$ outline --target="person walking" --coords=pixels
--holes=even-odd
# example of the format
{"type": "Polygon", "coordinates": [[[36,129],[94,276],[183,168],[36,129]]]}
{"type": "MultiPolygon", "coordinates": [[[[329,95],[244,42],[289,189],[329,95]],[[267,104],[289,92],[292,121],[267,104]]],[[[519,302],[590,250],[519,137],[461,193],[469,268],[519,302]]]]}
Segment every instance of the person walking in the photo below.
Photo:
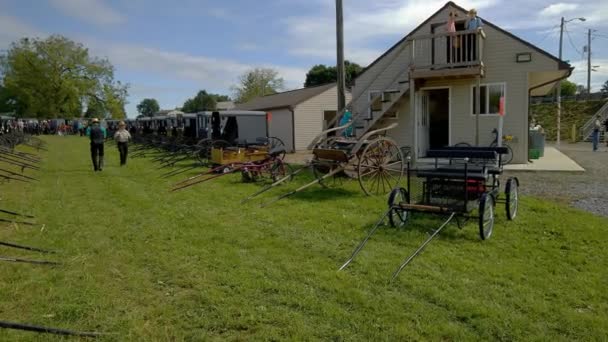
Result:
{"type": "MultiPolygon", "coordinates": [[[[606,119],[603,124],[604,124],[604,136],[606,147],[608,147],[608,118],[606,118],[606,119]]],[[[608,150],[607,151],[608,153],[608,150]]]]}
{"type": "Polygon", "coordinates": [[[593,151],[597,151],[599,143],[600,137],[601,124],[600,120],[600,116],[598,115],[595,120],[594,123],[592,135],[593,151]]]}
{"type": "Polygon", "coordinates": [[[131,138],[129,131],[125,129],[126,124],[121,120],[118,126],[118,131],[114,135],[114,140],[116,141],[120,156],[120,165],[123,166],[126,164],[128,152],[128,143],[131,138]]]}
{"type": "Polygon", "coordinates": [[[86,134],[90,139],[90,146],[91,158],[93,163],[94,171],[102,171],[104,164],[104,142],[107,134],[105,128],[100,126],[99,120],[97,118],[93,118],[90,126],[86,129],[86,134]]]}

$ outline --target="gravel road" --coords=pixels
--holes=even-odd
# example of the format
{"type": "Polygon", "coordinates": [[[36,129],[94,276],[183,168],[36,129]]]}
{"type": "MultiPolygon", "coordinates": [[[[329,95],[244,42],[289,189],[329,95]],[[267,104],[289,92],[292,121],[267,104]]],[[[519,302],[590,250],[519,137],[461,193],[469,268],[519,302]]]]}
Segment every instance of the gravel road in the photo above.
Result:
{"type": "Polygon", "coordinates": [[[504,176],[515,175],[520,179],[522,194],[527,194],[555,200],[565,201],[577,208],[608,217],[608,148],[604,145],[596,152],[592,152],[591,143],[583,143],[571,144],[565,143],[560,150],[583,167],[586,171],[582,173],[552,172],[510,172],[504,176]]]}

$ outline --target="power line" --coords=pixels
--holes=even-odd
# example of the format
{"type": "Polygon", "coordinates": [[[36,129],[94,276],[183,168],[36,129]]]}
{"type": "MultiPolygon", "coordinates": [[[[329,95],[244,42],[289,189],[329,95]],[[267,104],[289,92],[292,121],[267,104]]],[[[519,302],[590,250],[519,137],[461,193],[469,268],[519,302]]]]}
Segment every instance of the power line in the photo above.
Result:
{"type": "Polygon", "coordinates": [[[566,33],[568,37],[568,39],[571,45],[577,52],[581,57],[582,58],[584,54],[579,50],[578,49],[573,42],[569,32],[565,27],[564,30],[566,33]]]}
{"type": "Polygon", "coordinates": [[[557,25],[550,29],[550,31],[535,45],[540,45],[543,41],[551,35],[551,34],[556,33],[556,32],[560,25],[557,25]]]}

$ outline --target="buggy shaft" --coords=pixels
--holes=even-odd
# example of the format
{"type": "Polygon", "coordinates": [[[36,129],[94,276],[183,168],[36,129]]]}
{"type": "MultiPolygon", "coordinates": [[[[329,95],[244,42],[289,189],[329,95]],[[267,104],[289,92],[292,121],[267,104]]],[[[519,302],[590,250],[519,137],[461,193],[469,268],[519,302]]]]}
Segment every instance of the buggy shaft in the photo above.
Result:
{"type": "Polygon", "coordinates": [[[322,177],[315,180],[298,188],[297,189],[282,195],[268,202],[262,204],[261,207],[265,207],[278,201],[285,198],[293,195],[315,184],[319,183],[325,179],[335,175],[336,174],[344,170],[344,167],[338,167],[322,177]]]}
{"type": "Polygon", "coordinates": [[[436,230],[434,232],[417,250],[408,257],[392,275],[391,281],[395,279],[399,274],[417,255],[422,252],[426,245],[432,241],[439,233],[442,230],[446,227],[455,216],[457,214],[453,211],[446,221],[436,230]]]}
{"type": "Polygon", "coordinates": [[[354,259],[363,248],[371,237],[375,232],[380,225],[384,222],[385,218],[389,215],[392,210],[393,209],[389,209],[381,218],[370,231],[363,241],[358,245],[351,255],[351,256],[339,269],[339,271],[341,271],[347,267],[354,259]]]}
{"type": "Polygon", "coordinates": [[[16,216],[22,216],[28,218],[34,218],[34,216],[22,214],[6,210],[0,209],[0,213],[1,212],[16,216]]]}
{"type": "Polygon", "coordinates": [[[267,191],[276,186],[277,186],[285,181],[290,178],[291,178],[302,171],[308,168],[309,166],[310,165],[306,165],[286,176],[278,180],[271,184],[266,186],[257,192],[249,196],[241,201],[241,205],[242,204],[267,191]]]}
{"type": "Polygon", "coordinates": [[[12,322],[0,321],[0,328],[20,330],[36,332],[43,333],[47,333],[59,335],[70,336],[92,337],[96,337],[104,335],[102,333],[94,332],[82,332],[74,331],[63,329],[47,327],[37,326],[26,324],[16,323],[12,322]]]}
{"type": "Polygon", "coordinates": [[[33,251],[44,253],[54,253],[53,251],[49,251],[33,247],[19,245],[11,243],[5,242],[0,241],[0,245],[1,245],[18,249],[21,249],[33,251]]]}
{"type": "Polygon", "coordinates": [[[60,263],[50,261],[46,261],[32,260],[16,258],[0,256],[0,261],[12,262],[19,263],[27,263],[41,265],[60,265],[60,263]]]}
{"type": "MultiPolygon", "coordinates": [[[[207,178],[206,178],[190,183],[171,189],[171,193],[172,192],[179,190],[199,184],[207,181],[229,174],[227,173],[220,173],[207,178]]],[[[229,173],[233,173],[243,168],[242,165],[231,170],[229,173]]],[[[212,171],[207,172],[206,174],[212,174],[213,169],[212,171]]],[[[180,184],[184,184],[184,182],[180,182],[182,183],[177,183],[180,184]]]]}

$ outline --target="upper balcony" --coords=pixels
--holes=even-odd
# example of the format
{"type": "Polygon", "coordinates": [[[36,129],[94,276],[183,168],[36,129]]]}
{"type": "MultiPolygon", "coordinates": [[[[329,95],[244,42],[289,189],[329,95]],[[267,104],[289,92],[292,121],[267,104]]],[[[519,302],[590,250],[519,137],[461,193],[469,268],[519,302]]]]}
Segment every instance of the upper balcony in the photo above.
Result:
{"type": "Polygon", "coordinates": [[[471,30],[459,31],[452,33],[449,32],[415,36],[409,39],[411,55],[410,75],[415,79],[420,78],[458,78],[484,76],[483,54],[485,38],[485,34],[481,28],[477,30],[471,30]]]}

